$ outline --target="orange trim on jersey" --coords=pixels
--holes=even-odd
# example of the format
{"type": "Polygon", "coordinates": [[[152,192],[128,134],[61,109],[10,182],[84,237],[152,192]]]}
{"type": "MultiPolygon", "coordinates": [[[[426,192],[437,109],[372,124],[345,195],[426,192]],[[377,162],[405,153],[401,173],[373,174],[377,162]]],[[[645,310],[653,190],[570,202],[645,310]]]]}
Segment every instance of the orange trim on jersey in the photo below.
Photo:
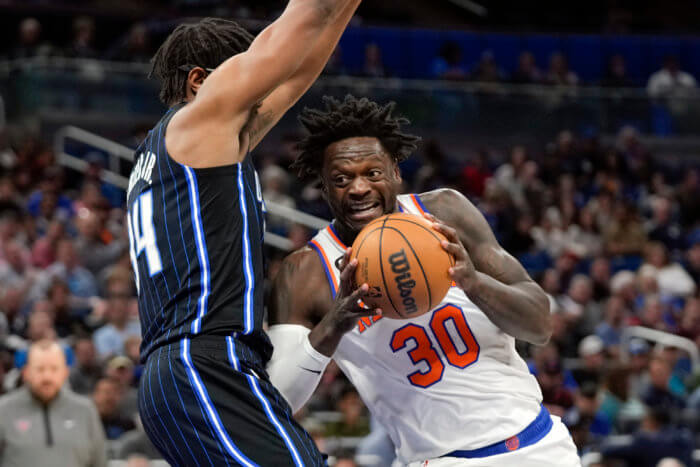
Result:
{"type": "Polygon", "coordinates": [[[420,203],[417,199],[415,194],[410,194],[411,199],[413,202],[413,203],[418,210],[421,214],[425,214],[425,212],[423,208],[421,207],[420,203]]]}
{"type": "Polygon", "coordinates": [[[338,285],[337,287],[338,282],[334,271],[333,264],[329,260],[323,248],[317,241],[312,239],[310,241],[317,249],[321,254],[322,258],[324,262],[324,267],[326,271],[330,274],[330,278],[332,278],[333,296],[337,293],[338,285]]]}
{"type": "Polygon", "coordinates": [[[336,243],[343,251],[347,250],[348,247],[340,240],[333,230],[330,225],[325,228],[331,237],[336,243]]]}

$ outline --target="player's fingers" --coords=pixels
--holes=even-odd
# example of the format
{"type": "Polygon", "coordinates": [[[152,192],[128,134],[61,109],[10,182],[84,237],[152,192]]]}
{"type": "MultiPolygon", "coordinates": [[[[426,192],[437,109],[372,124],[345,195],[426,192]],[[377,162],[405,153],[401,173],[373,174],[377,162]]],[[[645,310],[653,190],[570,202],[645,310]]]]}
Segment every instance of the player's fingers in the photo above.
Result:
{"type": "Polygon", "coordinates": [[[367,317],[382,316],[382,310],[379,308],[367,308],[359,307],[355,314],[358,318],[361,317],[367,317]]]}
{"type": "Polygon", "coordinates": [[[343,257],[340,262],[338,266],[341,273],[345,268],[348,263],[349,265],[351,255],[352,253],[352,247],[348,247],[345,251],[343,257]]]}
{"type": "Polygon", "coordinates": [[[342,271],[340,275],[340,295],[344,296],[350,293],[353,288],[354,276],[357,265],[357,259],[351,259],[346,265],[342,271]]]}
{"type": "Polygon", "coordinates": [[[443,234],[450,242],[455,243],[459,243],[459,239],[457,233],[455,229],[443,223],[439,222],[433,222],[433,228],[443,234]]]}
{"type": "Polygon", "coordinates": [[[429,221],[432,222],[437,222],[437,219],[432,214],[425,212],[423,212],[423,217],[429,221]]]}
{"type": "Polygon", "coordinates": [[[367,283],[362,284],[348,296],[351,303],[358,305],[356,303],[369,293],[369,287],[367,283]]]}
{"type": "Polygon", "coordinates": [[[453,243],[443,240],[441,243],[442,248],[446,251],[454,256],[455,260],[459,261],[460,260],[464,260],[466,257],[466,251],[461,244],[453,243]]]}

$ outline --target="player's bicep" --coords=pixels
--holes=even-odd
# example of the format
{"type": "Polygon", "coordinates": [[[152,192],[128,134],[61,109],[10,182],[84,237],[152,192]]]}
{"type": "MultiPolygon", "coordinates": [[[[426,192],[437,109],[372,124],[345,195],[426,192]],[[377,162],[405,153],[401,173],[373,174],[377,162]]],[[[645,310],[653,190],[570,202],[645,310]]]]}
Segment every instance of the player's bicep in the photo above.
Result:
{"type": "Polygon", "coordinates": [[[506,284],[510,284],[532,280],[520,263],[499,244],[490,226],[482,213],[462,194],[453,190],[443,190],[438,194],[439,200],[436,204],[436,217],[444,220],[455,227],[463,244],[467,250],[476,269],[506,284]]]}
{"type": "Polygon", "coordinates": [[[203,84],[198,97],[215,102],[213,107],[225,114],[235,115],[249,111],[252,107],[260,103],[297,70],[308,54],[329,16],[330,12],[323,6],[330,2],[297,0],[290,3],[282,15],[255,38],[248,50],[229,59],[219,66],[203,84]]]}

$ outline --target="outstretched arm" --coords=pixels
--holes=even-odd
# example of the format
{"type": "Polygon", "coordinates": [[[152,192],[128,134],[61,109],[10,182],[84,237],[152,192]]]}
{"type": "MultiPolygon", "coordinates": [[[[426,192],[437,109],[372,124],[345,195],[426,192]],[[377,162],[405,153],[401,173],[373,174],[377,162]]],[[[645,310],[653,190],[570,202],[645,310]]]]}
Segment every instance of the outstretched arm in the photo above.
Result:
{"type": "Polygon", "coordinates": [[[321,73],[337,45],[346,27],[362,0],[347,1],[343,10],[336,20],[326,26],[308,55],[293,75],[265,98],[249,126],[250,149],[253,149],[290,108],[301,98],[316,80],[321,73]]]}
{"type": "Polygon", "coordinates": [[[444,234],[448,240],[442,247],[455,256],[456,264],[451,269],[451,277],[467,295],[487,316],[496,325],[505,332],[516,338],[540,345],[546,343],[551,335],[551,325],[548,299],[540,286],[531,279],[520,263],[500,246],[483,216],[469,200],[455,190],[442,190],[426,196],[423,200],[437,218],[431,217],[437,230],[444,234]]]}
{"type": "Polygon", "coordinates": [[[217,67],[202,83],[196,92],[196,99],[175,115],[169,125],[169,130],[166,136],[168,149],[178,162],[191,163],[190,159],[202,166],[222,165],[240,162],[251,147],[250,131],[256,127],[255,133],[264,134],[262,128],[271,127],[300,96],[303,91],[293,100],[293,91],[282,91],[267,104],[263,105],[268,98],[285,83],[292,79],[299,70],[307,69],[307,57],[313,65],[318,59],[310,57],[313,52],[322,55],[325,49],[318,41],[336,42],[360,1],[358,0],[290,0],[282,15],[255,38],[247,50],[230,58],[217,67]],[[199,149],[206,154],[213,152],[204,147],[203,139],[209,140],[221,155],[214,160],[203,161],[201,154],[196,154],[199,149]],[[219,143],[237,133],[241,134],[233,148],[219,143]]]}

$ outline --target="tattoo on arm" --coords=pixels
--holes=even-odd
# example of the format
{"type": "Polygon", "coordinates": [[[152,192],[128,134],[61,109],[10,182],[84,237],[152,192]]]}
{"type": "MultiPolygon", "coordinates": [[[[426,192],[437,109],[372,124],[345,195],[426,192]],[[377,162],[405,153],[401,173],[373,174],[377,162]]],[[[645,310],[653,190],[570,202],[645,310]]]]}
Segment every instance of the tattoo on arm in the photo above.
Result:
{"type": "Polygon", "coordinates": [[[275,113],[271,109],[260,114],[256,114],[253,118],[248,131],[250,144],[251,147],[256,146],[270,129],[275,119],[275,113]]]}

